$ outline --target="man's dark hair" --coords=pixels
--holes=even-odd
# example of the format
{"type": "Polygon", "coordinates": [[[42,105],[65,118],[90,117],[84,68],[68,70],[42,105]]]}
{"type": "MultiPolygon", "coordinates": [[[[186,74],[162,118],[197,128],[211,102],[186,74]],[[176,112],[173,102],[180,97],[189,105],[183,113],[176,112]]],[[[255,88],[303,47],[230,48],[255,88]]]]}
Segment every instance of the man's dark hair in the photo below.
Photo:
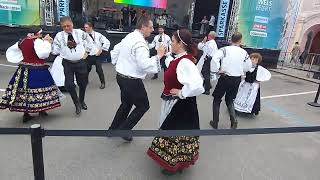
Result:
{"type": "Polygon", "coordinates": [[[152,20],[148,17],[146,16],[142,16],[138,19],[136,27],[138,28],[136,29],[141,29],[143,25],[144,26],[149,26],[149,22],[152,20]]]}
{"type": "Polygon", "coordinates": [[[161,28],[165,30],[165,27],[163,25],[159,25],[158,28],[158,29],[161,28]]]}
{"type": "Polygon", "coordinates": [[[237,43],[242,40],[242,34],[239,32],[237,32],[233,34],[231,40],[233,43],[237,43]]]}
{"type": "Polygon", "coordinates": [[[72,21],[71,17],[67,16],[62,17],[60,19],[60,23],[63,23],[67,21],[73,22],[72,21]]]}
{"type": "Polygon", "coordinates": [[[93,26],[94,28],[93,23],[89,22],[86,22],[85,25],[89,25],[88,26],[93,28],[93,26]]]}

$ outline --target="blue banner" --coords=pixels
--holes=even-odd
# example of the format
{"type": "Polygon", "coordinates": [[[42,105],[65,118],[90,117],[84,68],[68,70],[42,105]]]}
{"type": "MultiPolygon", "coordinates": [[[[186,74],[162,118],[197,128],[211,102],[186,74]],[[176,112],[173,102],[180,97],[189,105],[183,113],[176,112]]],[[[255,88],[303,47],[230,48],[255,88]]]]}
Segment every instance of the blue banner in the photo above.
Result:
{"type": "Polygon", "coordinates": [[[58,0],[57,2],[57,6],[58,18],[60,22],[60,18],[65,16],[69,16],[69,0],[58,0]]]}
{"type": "Polygon", "coordinates": [[[221,0],[220,2],[220,6],[218,18],[216,33],[217,31],[217,37],[223,37],[221,38],[225,37],[226,24],[227,22],[229,8],[230,0],[221,0]]]}

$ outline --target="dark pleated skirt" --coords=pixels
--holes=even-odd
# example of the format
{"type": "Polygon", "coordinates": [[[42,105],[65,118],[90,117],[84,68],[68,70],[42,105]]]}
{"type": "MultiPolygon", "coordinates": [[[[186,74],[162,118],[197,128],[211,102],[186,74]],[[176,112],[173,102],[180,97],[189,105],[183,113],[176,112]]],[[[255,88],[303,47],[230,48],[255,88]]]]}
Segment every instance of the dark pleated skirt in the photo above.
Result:
{"type": "MultiPolygon", "coordinates": [[[[171,172],[176,172],[184,169],[189,167],[194,164],[198,160],[199,154],[199,137],[184,136],[180,137],[156,137],[154,138],[150,147],[146,153],[163,168],[171,172]]],[[[169,114],[163,123],[161,127],[162,130],[185,130],[200,129],[199,122],[199,118],[196,100],[196,97],[192,97],[183,100],[179,100],[174,106],[169,114]]]]}
{"type": "Polygon", "coordinates": [[[47,66],[36,66],[24,65],[20,65],[16,71],[11,79],[4,95],[0,104],[0,109],[9,109],[10,111],[31,113],[35,113],[52,109],[61,106],[59,99],[58,88],[55,84],[47,66]]]}

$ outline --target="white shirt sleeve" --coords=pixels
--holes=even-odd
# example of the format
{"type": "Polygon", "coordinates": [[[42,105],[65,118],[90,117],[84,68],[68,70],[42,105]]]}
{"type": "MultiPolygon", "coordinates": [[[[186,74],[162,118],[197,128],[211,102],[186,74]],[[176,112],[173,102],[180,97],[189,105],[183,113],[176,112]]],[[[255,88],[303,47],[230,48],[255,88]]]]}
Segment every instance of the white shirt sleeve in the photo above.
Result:
{"type": "Polygon", "coordinates": [[[192,97],[200,95],[204,92],[203,84],[203,80],[196,66],[193,62],[188,59],[182,59],[179,63],[176,70],[178,82],[179,81],[183,85],[179,98],[184,99],[188,97],[192,97]]]}
{"type": "Polygon", "coordinates": [[[211,72],[215,73],[219,71],[220,67],[220,61],[222,57],[223,59],[224,55],[222,51],[222,50],[220,50],[216,51],[213,55],[212,53],[212,59],[210,64],[210,68],[211,72]]]}
{"type": "Polygon", "coordinates": [[[152,56],[154,57],[149,58],[150,55],[149,50],[146,46],[142,45],[138,45],[141,43],[138,43],[136,48],[134,48],[135,59],[139,68],[148,73],[157,73],[161,71],[160,60],[157,56],[152,56]]]}
{"type": "Polygon", "coordinates": [[[250,71],[250,70],[252,67],[252,62],[248,54],[247,53],[246,60],[242,63],[245,63],[243,65],[244,69],[244,73],[250,71]]]}
{"type": "Polygon", "coordinates": [[[61,43],[63,42],[60,42],[61,36],[64,34],[58,33],[55,37],[53,42],[52,49],[52,54],[56,55],[60,55],[61,47],[62,49],[62,45],[61,43]]]}
{"type": "Polygon", "coordinates": [[[37,55],[40,59],[45,59],[49,57],[52,47],[50,43],[47,41],[45,41],[41,39],[36,39],[34,43],[34,48],[37,55]]]}
{"type": "Polygon", "coordinates": [[[158,36],[155,36],[152,42],[152,43],[149,44],[149,48],[151,49],[155,47],[156,45],[156,37],[158,36]]]}
{"type": "Polygon", "coordinates": [[[200,50],[204,50],[203,49],[205,45],[205,43],[201,42],[198,44],[198,49],[200,50]]]}
{"type": "Polygon", "coordinates": [[[121,42],[117,44],[116,44],[111,52],[110,52],[112,64],[115,65],[117,64],[118,59],[120,52],[121,46],[121,42]]]}
{"type": "Polygon", "coordinates": [[[14,63],[18,63],[22,61],[23,60],[23,56],[22,52],[19,47],[19,42],[16,43],[7,49],[6,53],[6,57],[8,61],[9,62],[14,63]]]}
{"type": "Polygon", "coordinates": [[[107,51],[109,50],[110,46],[110,42],[105,36],[101,34],[100,39],[99,39],[101,44],[103,44],[102,49],[102,50],[107,51]]]}
{"type": "Polygon", "coordinates": [[[166,36],[169,38],[168,43],[168,51],[171,52],[172,48],[171,46],[172,42],[169,36],[166,36]]]}

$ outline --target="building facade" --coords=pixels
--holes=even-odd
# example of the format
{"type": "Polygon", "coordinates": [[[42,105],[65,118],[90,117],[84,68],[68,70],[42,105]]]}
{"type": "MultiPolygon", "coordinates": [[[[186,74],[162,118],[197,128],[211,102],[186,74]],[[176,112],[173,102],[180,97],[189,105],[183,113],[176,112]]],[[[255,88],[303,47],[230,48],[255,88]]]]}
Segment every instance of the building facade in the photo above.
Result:
{"type": "MultiPolygon", "coordinates": [[[[300,0],[298,8],[298,13],[296,21],[292,32],[290,37],[289,44],[287,48],[281,50],[285,50],[290,53],[295,42],[299,42],[301,47],[302,52],[306,47],[308,52],[320,54],[320,4],[320,0],[300,0]]],[[[291,29],[286,29],[289,30],[291,29]]]]}

